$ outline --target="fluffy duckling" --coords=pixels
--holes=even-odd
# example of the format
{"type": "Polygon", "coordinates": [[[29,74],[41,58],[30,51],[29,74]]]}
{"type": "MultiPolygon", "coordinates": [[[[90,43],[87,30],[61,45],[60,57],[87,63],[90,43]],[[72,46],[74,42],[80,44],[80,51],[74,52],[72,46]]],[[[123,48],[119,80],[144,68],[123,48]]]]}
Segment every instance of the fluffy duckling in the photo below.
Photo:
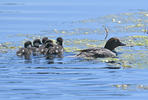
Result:
{"type": "Polygon", "coordinates": [[[43,46],[48,39],[48,37],[43,37],[42,40],[42,44],[43,46]]]}
{"type": "Polygon", "coordinates": [[[48,39],[49,40],[45,40],[47,41],[43,44],[45,45],[40,48],[40,53],[44,55],[47,53],[48,49],[48,48],[52,47],[50,46],[51,44],[53,48],[54,43],[53,45],[53,41],[48,39]]]}
{"type": "Polygon", "coordinates": [[[30,59],[31,52],[33,52],[28,48],[32,47],[32,45],[31,41],[27,41],[24,43],[24,47],[19,49],[16,53],[17,56],[24,56],[25,59],[30,59]]]}
{"type": "Polygon", "coordinates": [[[56,44],[54,48],[55,48],[55,54],[60,55],[62,55],[64,51],[63,44],[63,39],[60,37],[59,36],[56,40],[56,44]]]}
{"type": "Polygon", "coordinates": [[[45,51],[45,55],[47,59],[50,59],[54,57],[55,55],[55,47],[54,46],[56,45],[54,45],[52,40],[48,40],[48,42],[47,42],[45,47],[46,47],[45,51]]]}
{"type": "Polygon", "coordinates": [[[42,43],[41,43],[40,39],[36,39],[33,41],[33,45],[30,49],[32,50],[34,56],[38,55],[39,53],[39,48],[42,43]]]}

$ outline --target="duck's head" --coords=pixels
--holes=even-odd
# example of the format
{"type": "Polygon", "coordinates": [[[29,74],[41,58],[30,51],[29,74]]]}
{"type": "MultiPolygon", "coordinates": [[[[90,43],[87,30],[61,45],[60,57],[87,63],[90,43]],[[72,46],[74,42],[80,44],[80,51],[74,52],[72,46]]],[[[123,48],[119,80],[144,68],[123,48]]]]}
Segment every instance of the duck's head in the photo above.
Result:
{"type": "Polygon", "coordinates": [[[41,39],[35,39],[33,42],[33,46],[39,48],[39,45],[42,44],[40,40],[41,39]]]}
{"type": "Polygon", "coordinates": [[[57,43],[56,41],[57,44],[62,46],[63,44],[63,39],[60,37],[59,37],[56,39],[57,43]]]}
{"type": "Polygon", "coordinates": [[[54,46],[53,41],[48,39],[45,43],[45,48],[53,47],[54,46]]]}
{"type": "Polygon", "coordinates": [[[125,46],[127,44],[122,43],[118,38],[112,37],[114,38],[110,38],[106,43],[105,47],[103,47],[112,51],[117,47],[120,46],[125,46]]]}
{"type": "Polygon", "coordinates": [[[53,41],[49,39],[48,38],[45,42],[45,44],[49,43],[53,43],[53,41]]]}
{"type": "Polygon", "coordinates": [[[48,37],[43,37],[42,39],[42,43],[45,44],[45,43],[48,39],[48,37]]]}
{"type": "Polygon", "coordinates": [[[25,48],[32,47],[32,42],[30,41],[26,41],[24,44],[24,46],[25,48]]]}

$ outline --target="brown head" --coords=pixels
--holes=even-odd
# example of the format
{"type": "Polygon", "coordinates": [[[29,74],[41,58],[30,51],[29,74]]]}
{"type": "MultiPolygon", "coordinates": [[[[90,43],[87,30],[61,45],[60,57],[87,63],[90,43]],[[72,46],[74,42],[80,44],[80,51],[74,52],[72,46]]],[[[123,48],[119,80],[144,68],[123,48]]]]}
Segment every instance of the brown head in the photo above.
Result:
{"type": "Polygon", "coordinates": [[[35,39],[33,42],[33,46],[38,48],[40,44],[42,44],[40,40],[41,39],[35,39]]]}
{"type": "Polygon", "coordinates": [[[32,42],[30,41],[26,41],[24,44],[24,46],[25,48],[32,47],[32,42]]]}
{"type": "Polygon", "coordinates": [[[45,44],[45,43],[48,39],[48,37],[43,37],[42,39],[42,43],[45,44]]]}
{"type": "Polygon", "coordinates": [[[48,39],[45,43],[45,48],[53,47],[54,46],[53,41],[48,39]]]}
{"type": "Polygon", "coordinates": [[[57,43],[56,41],[57,44],[62,46],[63,44],[63,39],[60,37],[59,37],[56,39],[57,43]]]}
{"type": "Polygon", "coordinates": [[[110,38],[106,43],[105,47],[103,47],[112,51],[113,50],[117,47],[120,46],[125,46],[127,44],[122,43],[118,38],[112,37],[114,38],[110,38]]]}

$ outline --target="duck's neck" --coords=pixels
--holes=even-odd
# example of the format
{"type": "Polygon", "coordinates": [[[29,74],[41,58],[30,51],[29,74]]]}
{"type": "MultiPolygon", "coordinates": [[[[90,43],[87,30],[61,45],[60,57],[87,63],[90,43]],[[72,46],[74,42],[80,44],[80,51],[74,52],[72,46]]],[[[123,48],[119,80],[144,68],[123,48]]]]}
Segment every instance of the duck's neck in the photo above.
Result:
{"type": "Polygon", "coordinates": [[[58,45],[63,46],[62,42],[57,42],[58,45]]]}
{"type": "Polygon", "coordinates": [[[111,44],[107,43],[106,44],[104,48],[108,49],[112,51],[114,50],[114,48],[111,44]]]}
{"type": "Polygon", "coordinates": [[[39,45],[34,45],[34,47],[39,48],[39,45]]]}
{"type": "Polygon", "coordinates": [[[24,48],[28,48],[33,46],[31,45],[25,44],[24,47],[24,48]]]}

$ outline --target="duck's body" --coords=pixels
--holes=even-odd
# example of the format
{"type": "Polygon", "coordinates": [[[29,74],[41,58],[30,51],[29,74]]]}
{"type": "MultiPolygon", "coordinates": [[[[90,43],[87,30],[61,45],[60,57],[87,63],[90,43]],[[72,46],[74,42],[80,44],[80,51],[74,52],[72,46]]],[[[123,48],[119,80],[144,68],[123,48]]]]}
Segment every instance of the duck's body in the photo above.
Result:
{"type": "Polygon", "coordinates": [[[47,45],[48,51],[46,53],[46,58],[51,58],[58,57],[62,57],[64,51],[63,44],[63,39],[60,37],[58,37],[56,43],[57,44],[53,44],[53,42],[48,42],[47,45]]]}
{"type": "Polygon", "coordinates": [[[35,39],[33,42],[33,46],[29,49],[32,50],[34,56],[39,55],[39,48],[42,43],[41,43],[40,39],[35,39]]]}
{"type": "Polygon", "coordinates": [[[117,38],[112,38],[108,40],[104,48],[92,48],[81,50],[80,49],[80,53],[76,56],[79,57],[86,57],[97,58],[101,57],[99,58],[110,57],[115,57],[116,55],[116,53],[114,51],[115,48],[119,46],[123,46],[126,44],[121,43],[119,39],[117,38]]]}
{"type": "Polygon", "coordinates": [[[41,54],[43,54],[44,55],[47,48],[45,47],[46,45],[46,41],[48,41],[48,37],[43,37],[42,40],[42,44],[39,48],[40,55],[41,54]]]}
{"type": "Polygon", "coordinates": [[[32,45],[31,41],[27,41],[24,43],[24,47],[19,49],[16,53],[17,56],[22,56],[20,57],[24,56],[25,59],[30,59],[30,54],[31,56],[32,51],[29,49],[32,45]]]}
{"type": "Polygon", "coordinates": [[[47,59],[53,59],[55,56],[55,45],[54,45],[52,40],[48,40],[46,43],[45,50],[44,48],[44,53],[47,59]]]}
{"type": "Polygon", "coordinates": [[[59,38],[58,36],[57,40],[56,44],[57,43],[54,47],[55,51],[55,54],[60,55],[62,55],[64,51],[63,44],[63,40],[60,36],[59,38]]]}
{"type": "Polygon", "coordinates": [[[32,52],[27,48],[20,48],[18,52],[17,50],[17,54],[16,52],[17,56],[23,57],[23,55],[25,59],[30,59],[30,56],[32,52]]]}
{"type": "Polygon", "coordinates": [[[111,57],[115,57],[116,55],[116,53],[108,49],[104,48],[92,48],[88,49],[80,50],[81,52],[76,56],[81,57],[89,57],[96,58],[101,57],[99,58],[111,57]]]}
{"type": "Polygon", "coordinates": [[[47,41],[39,48],[41,54],[46,55],[48,51],[48,49],[54,46],[53,41],[48,39],[49,40],[45,40],[47,41]]]}

